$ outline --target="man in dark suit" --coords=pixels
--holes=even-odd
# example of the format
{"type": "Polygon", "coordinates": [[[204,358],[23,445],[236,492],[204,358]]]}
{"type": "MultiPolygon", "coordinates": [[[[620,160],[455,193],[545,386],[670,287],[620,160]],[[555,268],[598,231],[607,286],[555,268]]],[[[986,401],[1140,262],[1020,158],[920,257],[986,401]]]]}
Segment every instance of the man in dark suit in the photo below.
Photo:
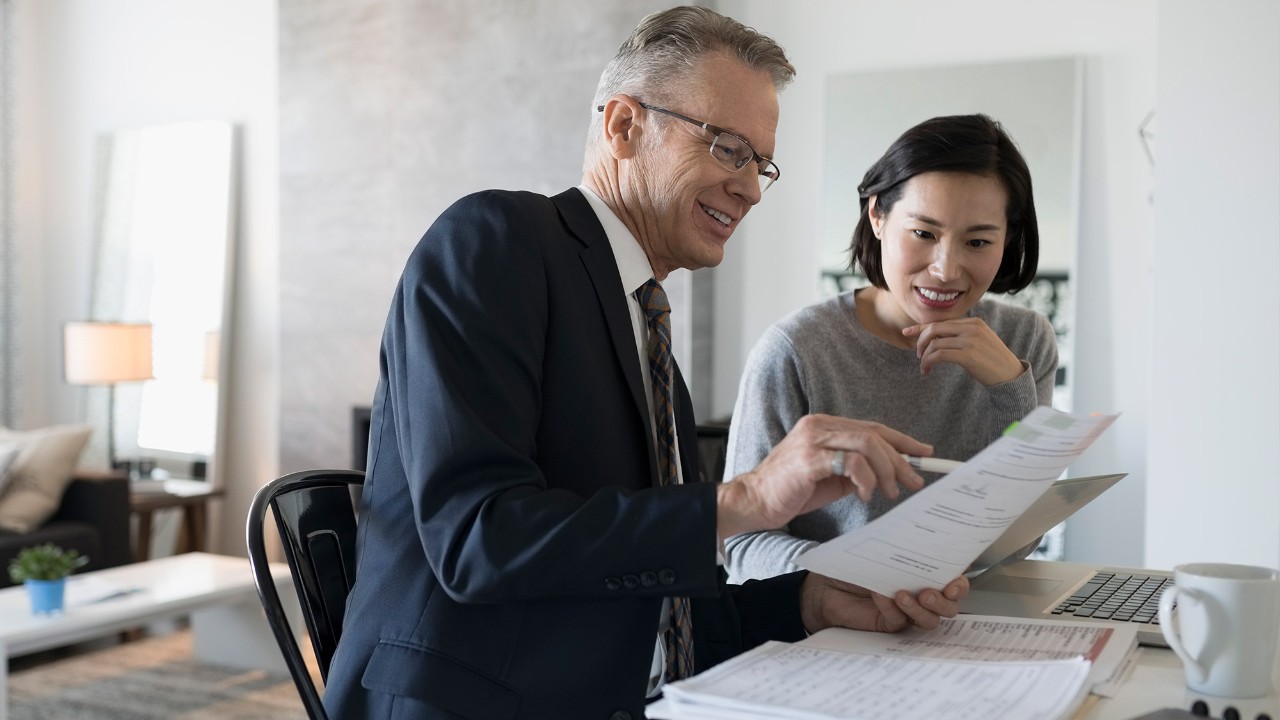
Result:
{"type": "Polygon", "coordinates": [[[890,631],[952,615],[968,587],[961,578],[944,590],[884,597],[806,572],[728,587],[718,559],[718,542],[735,533],[773,527],[853,491],[864,497],[923,484],[898,453],[928,454],[931,448],[883,426],[833,417],[805,417],[756,470],[722,484],[700,483],[690,398],[671,356],[660,282],[674,269],[715,266],[735,226],[778,174],[771,160],[778,112],[777,92],[795,73],[774,41],[706,9],[678,8],[645,18],[601,76],[582,186],[552,197],[492,190],[460,199],[435,222],[411,255],[392,303],[383,342],[359,535],[357,577],[324,698],[331,715],[342,718],[639,718],[664,683],[697,672],[768,639],[795,640],[831,624],[890,631]]]}

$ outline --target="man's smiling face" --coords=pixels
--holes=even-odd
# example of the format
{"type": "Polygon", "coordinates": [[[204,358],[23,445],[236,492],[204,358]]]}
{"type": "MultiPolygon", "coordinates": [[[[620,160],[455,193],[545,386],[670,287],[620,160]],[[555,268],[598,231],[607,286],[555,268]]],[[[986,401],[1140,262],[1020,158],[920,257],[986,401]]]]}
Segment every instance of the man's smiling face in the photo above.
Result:
{"type": "MultiPolygon", "coordinates": [[[[711,135],[694,124],[647,110],[647,127],[661,127],[661,132],[651,136],[630,174],[632,195],[638,206],[626,210],[639,216],[638,238],[659,278],[678,268],[696,269],[716,266],[722,261],[726,242],[746,213],[761,197],[757,164],[751,163],[736,172],[730,171],[710,154],[711,135]]],[[[677,95],[679,102],[669,109],[718,126],[741,137],[760,155],[772,157],[779,109],[774,83],[767,73],[751,70],[730,55],[716,54],[707,56],[687,79],[688,91],[677,95]]]]}

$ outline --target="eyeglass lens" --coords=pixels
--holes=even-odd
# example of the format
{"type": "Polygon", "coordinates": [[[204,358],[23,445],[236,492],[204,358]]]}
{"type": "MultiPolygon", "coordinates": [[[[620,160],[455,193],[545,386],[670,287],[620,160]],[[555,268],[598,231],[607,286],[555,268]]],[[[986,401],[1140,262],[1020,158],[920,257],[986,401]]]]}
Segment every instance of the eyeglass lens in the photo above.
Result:
{"type": "MultiPolygon", "coordinates": [[[[726,133],[721,133],[716,135],[711,145],[710,150],[712,156],[726,168],[735,172],[741,169],[755,158],[755,153],[745,142],[733,135],[726,133]]],[[[762,193],[778,178],[778,171],[775,165],[769,160],[762,160],[758,168],[758,179],[762,193]]]]}

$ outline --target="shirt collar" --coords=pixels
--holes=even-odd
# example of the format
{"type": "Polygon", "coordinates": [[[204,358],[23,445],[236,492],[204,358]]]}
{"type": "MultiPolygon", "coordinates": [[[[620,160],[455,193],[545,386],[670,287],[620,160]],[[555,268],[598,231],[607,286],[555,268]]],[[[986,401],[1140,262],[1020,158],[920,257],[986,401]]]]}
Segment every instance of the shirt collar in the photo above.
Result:
{"type": "Polygon", "coordinates": [[[624,290],[629,295],[654,276],[647,256],[637,240],[603,200],[595,192],[585,185],[579,185],[578,189],[587,200],[602,226],[608,239],[618,266],[620,276],[624,290]]]}

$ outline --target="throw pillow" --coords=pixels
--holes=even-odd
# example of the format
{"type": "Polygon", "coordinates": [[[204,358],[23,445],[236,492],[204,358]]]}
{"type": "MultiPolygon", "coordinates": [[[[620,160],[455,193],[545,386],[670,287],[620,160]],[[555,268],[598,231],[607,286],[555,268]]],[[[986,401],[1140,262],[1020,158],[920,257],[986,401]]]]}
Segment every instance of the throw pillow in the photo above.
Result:
{"type": "Polygon", "coordinates": [[[14,442],[10,442],[6,443],[0,442],[0,494],[2,494],[12,476],[8,471],[22,448],[21,444],[14,442]]]}
{"type": "Polygon", "coordinates": [[[55,513],[61,502],[62,496],[76,469],[81,454],[92,432],[92,427],[84,425],[60,425],[24,432],[0,429],[0,443],[16,442],[21,449],[9,468],[7,487],[0,491],[0,529],[21,533],[32,531],[55,513]]]}

